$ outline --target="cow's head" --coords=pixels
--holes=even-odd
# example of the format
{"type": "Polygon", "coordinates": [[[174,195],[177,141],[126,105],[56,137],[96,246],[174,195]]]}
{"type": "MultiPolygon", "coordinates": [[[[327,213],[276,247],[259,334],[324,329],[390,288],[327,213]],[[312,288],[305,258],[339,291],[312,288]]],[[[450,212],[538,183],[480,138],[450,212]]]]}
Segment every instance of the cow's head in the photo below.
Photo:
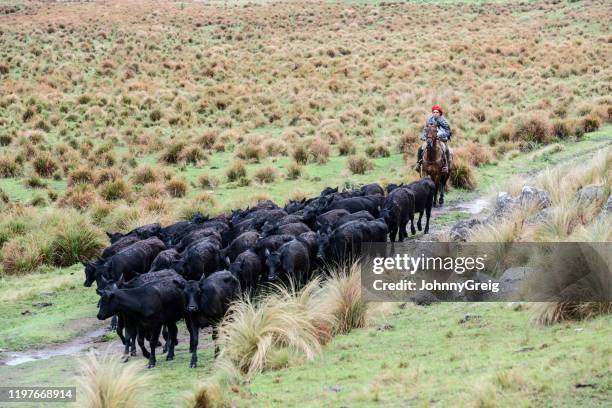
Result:
{"type": "Polygon", "coordinates": [[[96,279],[97,273],[96,263],[92,262],[83,262],[84,267],[85,277],[84,286],[87,287],[91,287],[93,283],[96,279]]]}
{"type": "Polygon", "coordinates": [[[281,265],[280,254],[276,251],[271,253],[267,248],[265,251],[265,263],[268,269],[268,273],[267,280],[271,282],[277,281],[279,278],[279,274],[281,265]]]}
{"type": "MultiPolygon", "coordinates": [[[[192,280],[188,281],[183,281],[178,284],[182,289],[185,301],[185,308],[188,313],[195,313],[199,311],[199,300],[201,293],[200,283],[204,278],[204,274],[201,280],[199,281],[192,280]]],[[[177,283],[178,281],[174,282],[177,283]]]]}
{"type": "Polygon", "coordinates": [[[99,311],[96,317],[100,320],[104,320],[108,318],[117,314],[118,303],[116,298],[116,294],[118,290],[117,286],[114,284],[108,288],[104,289],[97,289],[96,291],[100,298],[98,303],[99,311]]]}
{"type": "Polygon", "coordinates": [[[329,247],[330,238],[330,234],[326,232],[318,232],[317,235],[317,244],[318,248],[317,257],[319,259],[324,259],[329,247]]]}

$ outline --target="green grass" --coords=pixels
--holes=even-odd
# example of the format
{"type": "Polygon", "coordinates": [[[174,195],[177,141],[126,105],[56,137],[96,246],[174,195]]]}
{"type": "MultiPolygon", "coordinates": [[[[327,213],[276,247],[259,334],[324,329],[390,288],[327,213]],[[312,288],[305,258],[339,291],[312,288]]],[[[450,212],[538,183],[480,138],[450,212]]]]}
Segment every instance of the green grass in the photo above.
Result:
{"type": "Polygon", "coordinates": [[[0,309],[0,349],[9,350],[22,350],[54,343],[62,343],[100,324],[95,320],[97,296],[94,288],[84,288],[82,284],[84,277],[82,266],[76,265],[69,268],[56,270],[48,273],[39,273],[21,277],[4,278],[0,280],[0,298],[2,302],[0,309]],[[42,307],[35,305],[41,303],[51,303],[51,306],[42,307]]]}
{"type": "Polygon", "coordinates": [[[547,328],[534,327],[528,322],[529,312],[511,310],[503,304],[442,304],[427,308],[411,307],[394,313],[384,321],[394,326],[390,331],[379,331],[376,326],[336,338],[315,361],[296,367],[259,376],[238,401],[238,406],[299,406],[304,407],[337,406],[365,407],[374,406],[464,406],[482,397],[491,404],[525,406],[605,406],[606,392],[611,391],[609,357],[611,348],[607,341],[612,333],[612,317],[608,316],[585,322],[547,328]],[[482,318],[463,324],[457,323],[467,313],[476,313],[482,318]],[[575,389],[577,383],[592,383],[592,388],[575,389]],[[512,377],[511,383],[501,385],[497,378],[512,377]],[[492,395],[480,390],[493,389],[492,395]],[[340,391],[330,391],[331,386],[340,391]]]}
{"type": "MultiPolygon", "coordinates": [[[[612,336],[612,316],[605,316],[587,321],[546,327],[533,326],[529,310],[515,310],[503,304],[467,304],[447,303],[425,308],[408,306],[404,311],[395,306],[387,314],[375,319],[368,327],[334,339],[314,361],[275,371],[264,373],[229,397],[239,407],[292,407],[349,406],[353,407],[436,406],[465,406],[482,400],[492,406],[607,406],[610,402],[611,381],[609,356],[612,349],[607,340],[612,336]],[[476,314],[481,317],[460,325],[459,320],[467,313],[476,314]],[[385,323],[393,327],[388,330],[377,330],[385,323]],[[589,384],[580,389],[576,384],[589,384]]],[[[151,399],[156,407],[171,407],[198,381],[204,380],[213,374],[211,348],[200,349],[200,367],[194,370],[188,368],[188,352],[184,341],[178,348],[176,361],[170,362],[160,359],[158,367],[152,371],[155,387],[151,388],[151,399]]],[[[44,361],[27,363],[16,367],[0,367],[0,374],[6,385],[74,385],[73,375],[76,371],[76,360],[71,357],[57,357],[44,361]]],[[[209,337],[202,336],[201,345],[209,341],[209,337]]]]}

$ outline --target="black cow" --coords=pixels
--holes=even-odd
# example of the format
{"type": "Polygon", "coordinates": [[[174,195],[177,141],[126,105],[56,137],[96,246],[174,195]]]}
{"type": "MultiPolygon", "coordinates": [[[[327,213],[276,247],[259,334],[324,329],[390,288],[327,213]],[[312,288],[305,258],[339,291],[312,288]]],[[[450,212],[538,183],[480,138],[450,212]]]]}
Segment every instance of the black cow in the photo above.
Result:
{"type": "Polygon", "coordinates": [[[140,236],[134,235],[131,235],[120,238],[108,247],[104,249],[100,257],[102,259],[106,259],[111,257],[124,249],[141,240],[140,236]]]}
{"type": "Polygon", "coordinates": [[[263,236],[278,235],[288,235],[297,236],[303,233],[311,231],[311,229],[305,224],[301,222],[295,222],[297,223],[292,223],[280,225],[273,228],[267,231],[262,234],[263,236]]]}
{"type": "Polygon", "coordinates": [[[238,255],[229,267],[229,271],[239,280],[242,291],[251,294],[253,294],[261,279],[263,270],[263,265],[259,256],[251,250],[247,250],[238,255]]]}
{"type": "Polygon", "coordinates": [[[378,217],[381,205],[384,200],[384,196],[374,195],[375,196],[350,197],[331,202],[327,207],[327,210],[338,209],[344,209],[352,213],[363,210],[367,211],[376,218],[378,217]]]}
{"type": "Polygon", "coordinates": [[[375,183],[371,183],[363,186],[359,189],[360,193],[365,196],[368,195],[383,195],[384,197],[384,190],[379,184],[375,183]]]}
{"type": "Polygon", "coordinates": [[[315,230],[327,230],[329,226],[332,226],[342,216],[350,214],[350,212],[344,209],[335,209],[326,212],[316,217],[315,226],[315,230]]]}
{"type": "MultiPolygon", "coordinates": [[[[161,281],[153,282],[132,288],[120,289],[114,285],[109,289],[98,289],[97,291],[100,296],[98,319],[103,320],[118,314],[125,316],[127,320],[134,322],[145,331],[149,333],[150,354],[148,367],[153,368],[156,364],[155,349],[159,341],[159,337],[163,325],[167,325],[169,332],[168,339],[169,343],[167,360],[172,360],[174,356],[174,345],[172,340],[176,338],[177,330],[176,324],[184,315],[184,296],[177,286],[166,280],[161,281]]],[[[182,278],[176,277],[177,282],[183,282],[182,278]]]]}
{"type": "Polygon", "coordinates": [[[309,251],[305,244],[296,239],[282,245],[277,251],[273,252],[266,250],[266,265],[268,268],[268,275],[267,280],[270,282],[281,281],[286,283],[290,280],[299,284],[304,284],[309,276],[310,266],[309,251]]]}
{"type": "Polygon", "coordinates": [[[434,182],[428,178],[424,178],[402,187],[409,189],[414,193],[415,199],[415,213],[419,213],[419,218],[417,222],[417,227],[420,232],[421,230],[421,221],[424,212],[426,215],[426,223],[424,233],[427,234],[429,230],[429,224],[433,203],[435,188],[434,182]]]}
{"type": "MultiPolygon", "coordinates": [[[[341,217],[332,225],[331,224],[331,229],[335,229],[344,224],[354,221],[373,221],[375,218],[367,211],[364,210],[353,213],[350,213],[341,217]]],[[[328,230],[329,232],[329,227],[328,230]]]]}
{"type": "Polygon", "coordinates": [[[234,261],[239,254],[245,251],[254,247],[257,241],[260,237],[258,231],[248,231],[243,233],[234,239],[227,247],[223,249],[221,255],[227,266],[233,261],[234,261]]]}
{"type": "Polygon", "coordinates": [[[181,256],[177,250],[172,248],[160,252],[155,258],[152,263],[150,268],[150,272],[163,270],[164,269],[170,269],[175,264],[181,260],[181,256]]]}
{"type": "Polygon", "coordinates": [[[411,232],[413,236],[416,232],[414,225],[414,220],[415,198],[414,194],[411,190],[404,188],[398,188],[391,192],[384,202],[381,214],[389,229],[389,237],[391,242],[395,242],[397,236],[399,231],[399,236],[398,241],[400,242],[404,240],[407,234],[406,230],[407,222],[411,221],[411,232]]]}
{"type": "Polygon", "coordinates": [[[353,260],[360,252],[362,243],[371,242],[385,242],[388,231],[384,221],[375,220],[373,221],[353,221],[342,225],[335,229],[330,233],[325,233],[319,232],[318,237],[319,249],[317,255],[318,258],[326,262],[342,263],[353,260]]]}
{"type": "Polygon", "coordinates": [[[155,236],[160,232],[161,226],[159,223],[155,223],[142,226],[132,230],[126,234],[116,233],[112,233],[106,232],[106,235],[110,238],[111,244],[116,242],[123,238],[130,236],[135,236],[141,239],[146,239],[155,236]]]}
{"type": "Polygon", "coordinates": [[[117,282],[123,275],[123,280],[127,281],[139,274],[145,273],[149,271],[152,263],[157,255],[167,247],[163,243],[158,237],[152,237],[135,243],[110,258],[110,277],[112,281],[117,282]]]}
{"type": "Polygon", "coordinates": [[[219,269],[222,264],[222,259],[220,255],[220,246],[214,241],[205,239],[194,243],[183,252],[183,258],[172,265],[172,269],[176,270],[180,274],[187,280],[198,280],[203,276],[208,276],[219,269]]]}
{"type": "MultiPolygon", "coordinates": [[[[241,288],[238,279],[228,271],[224,270],[215,273],[207,277],[203,277],[198,281],[176,282],[177,286],[183,291],[186,321],[190,335],[190,351],[192,355],[190,367],[194,369],[197,365],[197,348],[199,340],[199,329],[208,326],[212,326],[212,333],[213,341],[217,340],[217,326],[223,319],[231,302],[240,296],[241,288]]],[[[215,357],[218,353],[218,347],[215,343],[215,357]]]]}
{"type": "Polygon", "coordinates": [[[176,249],[179,253],[183,251],[190,245],[205,238],[209,240],[216,240],[220,246],[222,241],[221,236],[217,229],[208,227],[206,228],[193,230],[183,236],[179,243],[176,245],[176,249]]]}

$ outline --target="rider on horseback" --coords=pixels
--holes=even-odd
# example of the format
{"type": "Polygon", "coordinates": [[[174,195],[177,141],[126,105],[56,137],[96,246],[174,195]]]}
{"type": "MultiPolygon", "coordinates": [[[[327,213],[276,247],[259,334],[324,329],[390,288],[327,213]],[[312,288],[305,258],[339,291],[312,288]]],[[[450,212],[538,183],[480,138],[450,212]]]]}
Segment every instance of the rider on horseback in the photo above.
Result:
{"type": "MultiPolygon", "coordinates": [[[[427,130],[430,124],[435,124],[437,127],[437,134],[438,138],[442,143],[446,160],[446,163],[443,169],[443,172],[447,173],[449,169],[450,159],[450,153],[447,144],[450,140],[452,136],[452,132],[449,123],[444,117],[442,108],[438,105],[434,105],[432,108],[432,115],[427,120],[426,124],[421,132],[420,139],[425,141],[427,136],[427,130]]],[[[417,163],[415,167],[416,171],[420,173],[423,156],[423,152],[426,144],[424,143],[419,148],[417,154],[417,163]]]]}

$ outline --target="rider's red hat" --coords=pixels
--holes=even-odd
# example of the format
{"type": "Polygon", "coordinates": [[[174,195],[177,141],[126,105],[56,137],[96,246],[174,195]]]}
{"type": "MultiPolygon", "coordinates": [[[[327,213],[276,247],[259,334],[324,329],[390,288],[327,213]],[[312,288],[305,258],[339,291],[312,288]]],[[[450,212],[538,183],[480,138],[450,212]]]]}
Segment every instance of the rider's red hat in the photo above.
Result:
{"type": "Polygon", "coordinates": [[[438,110],[442,115],[443,113],[443,112],[442,108],[438,105],[433,105],[431,109],[433,113],[434,110],[438,110]]]}

